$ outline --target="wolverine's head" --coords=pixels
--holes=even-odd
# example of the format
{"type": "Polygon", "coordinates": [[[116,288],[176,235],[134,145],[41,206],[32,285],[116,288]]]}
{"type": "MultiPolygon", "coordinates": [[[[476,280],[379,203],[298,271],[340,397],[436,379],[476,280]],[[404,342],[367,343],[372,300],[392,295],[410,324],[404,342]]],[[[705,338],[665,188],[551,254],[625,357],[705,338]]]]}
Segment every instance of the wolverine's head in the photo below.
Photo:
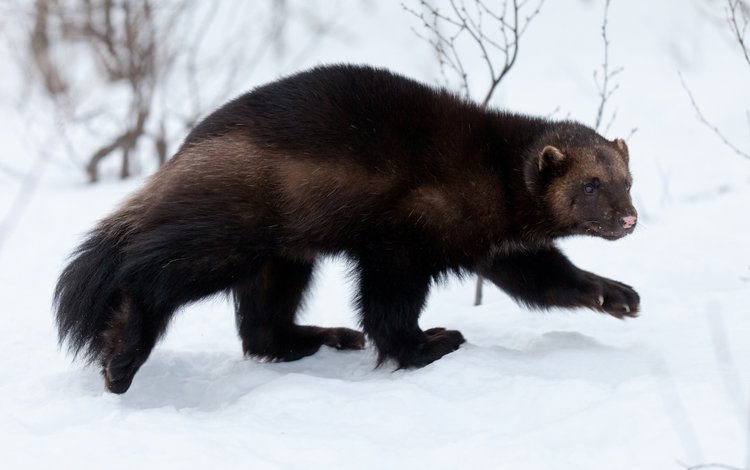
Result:
{"type": "Polygon", "coordinates": [[[633,206],[630,194],[632,179],[628,166],[629,154],[626,143],[621,138],[610,142],[587,128],[577,125],[568,125],[549,135],[538,145],[527,166],[527,179],[530,189],[540,201],[555,233],[559,235],[584,234],[615,240],[633,232],[637,222],[637,212],[633,206]]]}

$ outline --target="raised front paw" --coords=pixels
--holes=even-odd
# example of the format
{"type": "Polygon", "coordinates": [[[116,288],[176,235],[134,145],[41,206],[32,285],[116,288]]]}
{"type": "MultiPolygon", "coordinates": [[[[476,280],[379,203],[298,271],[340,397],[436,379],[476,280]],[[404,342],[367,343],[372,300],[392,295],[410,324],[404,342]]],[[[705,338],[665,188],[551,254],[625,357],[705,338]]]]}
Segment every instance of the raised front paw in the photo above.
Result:
{"type": "Polygon", "coordinates": [[[586,284],[586,303],[588,307],[605,312],[617,318],[621,319],[627,317],[637,317],[640,309],[640,296],[632,287],[623,283],[596,275],[587,273],[586,284]]]}

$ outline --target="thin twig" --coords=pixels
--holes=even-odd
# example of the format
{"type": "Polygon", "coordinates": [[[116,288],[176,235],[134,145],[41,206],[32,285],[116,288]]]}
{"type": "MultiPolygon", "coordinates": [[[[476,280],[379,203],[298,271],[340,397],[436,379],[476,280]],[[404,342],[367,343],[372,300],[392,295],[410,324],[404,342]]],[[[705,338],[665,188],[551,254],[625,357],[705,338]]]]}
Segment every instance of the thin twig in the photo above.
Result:
{"type": "MultiPolygon", "coordinates": [[[[601,29],[601,36],[603,40],[604,50],[604,56],[601,68],[601,80],[597,69],[593,74],[600,100],[596,115],[594,129],[599,130],[603,123],[604,112],[608,102],[612,96],[619,88],[619,83],[611,84],[614,78],[622,72],[624,68],[620,67],[610,70],[609,54],[610,42],[608,35],[608,16],[610,4],[610,0],[606,0],[604,10],[604,14],[601,29]]],[[[609,119],[604,132],[608,132],[617,115],[617,110],[614,110],[609,119]]]]}
{"type": "Polygon", "coordinates": [[[745,37],[750,21],[748,18],[748,11],[750,7],[746,6],[741,0],[727,0],[727,10],[726,8],[727,21],[742,51],[746,62],[750,65],[750,48],[747,43],[745,37]]]}
{"type": "Polygon", "coordinates": [[[705,117],[695,99],[692,92],[686,84],[681,73],[679,73],[680,82],[683,88],[687,93],[697,117],[699,121],[712,131],[715,135],[721,139],[725,145],[731,149],[737,154],[745,158],[750,159],[750,153],[744,151],[735,145],[721,132],[717,126],[713,124],[705,117]]]}
{"type": "Polygon", "coordinates": [[[35,162],[32,167],[24,177],[13,201],[8,211],[0,224],[0,255],[12,232],[18,225],[34,195],[40,183],[50,158],[49,151],[41,151],[37,157],[35,162]]]}
{"type": "Polygon", "coordinates": [[[448,71],[457,77],[462,94],[468,97],[471,93],[468,82],[468,75],[462,54],[457,46],[465,36],[476,49],[484,62],[489,82],[487,90],[482,94],[481,105],[487,106],[499,85],[515,64],[521,38],[532,21],[540,12],[545,0],[540,0],[528,14],[522,14],[529,1],[511,0],[510,9],[508,5],[509,0],[505,0],[500,7],[490,7],[481,0],[474,0],[469,8],[465,0],[448,0],[449,9],[447,13],[430,4],[427,0],[420,0],[420,12],[402,4],[402,8],[420,21],[422,28],[429,33],[425,36],[414,30],[415,34],[430,45],[437,53],[441,74],[448,84],[448,71]]]}

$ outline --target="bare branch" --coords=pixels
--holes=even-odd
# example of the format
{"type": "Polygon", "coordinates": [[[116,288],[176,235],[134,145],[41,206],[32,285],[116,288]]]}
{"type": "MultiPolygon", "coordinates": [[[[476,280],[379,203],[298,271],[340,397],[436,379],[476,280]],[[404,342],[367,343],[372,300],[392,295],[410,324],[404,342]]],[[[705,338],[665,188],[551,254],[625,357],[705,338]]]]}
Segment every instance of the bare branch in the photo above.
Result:
{"type": "Polygon", "coordinates": [[[49,95],[53,97],[57,97],[67,91],[68,85],[61,75],[57,66],[52,59],[50,48],[49,27],[49,20],[51,15],[49,2],[39,0],[34,3],[34,26],[30,37],[29,46],[34,63],[41,76],[43,85],[49,95]]]}
{"type": "Polygon", "coordinates": [[[38,155],[34,164],[30,170],[23,178],[9,209],[0,224],[0,255],[12,232],[18,225],[19,220],[22,218],[39,185],[49,161],[49,154],[46,150],[38,155]]]}
{"type": "Polygon", "coordinates": [[[750,46],[745,36],[747,32],[750,21],[748,12],[750,7],[746,5],[740,0],[727,0],[726,15],[730,28],[738,43],[744,56],[745,61],[750,65],[750,46]]]}
{"type": "Polygon", "coordinates": [[[475,293],[474,306],[478,306],[482,304],[483,294],[484,276],[477,274],[475,289],[475,293]]]}
{"type": "MultiPolygon", "coordinates": [[[[93,149],[75,148],[76,152],[87,156],[77,163],[83,166],[92,181],[99,178],[98,163],[113,157],[120,159],[119,177],[127,177],[137,165],[135,149],[154,149],[158,164],[164,163],[172,139],[186,127],[192,127],[207,109],[226,100],[269,51],[286,56],[285,33],[289,23],[298,22],[313,32],[318,39],[334,28],[332,20],[309,7],[301,7],[285,0],[270,0],[266,2],[245,2],[231,9],[231,16],[220,32],[222,44],[210,52],[203,46],[206,37],[216,31],[213,23],[221,8],[194,0],[33,0],[25,9],[13,12],[15,16],[29,22],[27,55],[19,60],[33,72],[32,79],[41,86],[42,98],[52,105],[56,128],[70,152],[73,147],[68,132],[92,134],[98,141],[93,149]],[[118,103],[115,107],[109,101],[89,99],[92,84],[94,89],[112,87],[118,103]],[[210,74],[212,82],[223,82],[223,86],[199,88],[198,84],[210,74]],[[258,8],[266,10],[274,19],[269,22],[257,22],[258,8]],[[68,61],[80,61],[83,67],[62,66],[62,56],[68,61]],[[90,71],[84,80],[73,71],[82,68],[90,71]],[[144,140],[151,141],[149,146],[141,146],[144,140]]],[[[294,52],[309,52],[320,41],[311,41],[304,47],[294,47],[294,52]]]]}
{"type": "Polygon", "coordinates": [[[545,0],[539,0],[532,9],[527,9],[528,0],[504,0],[500,6],[491,7],[481,0],[476,0],[468,3],[464,0],[448,0],[449,10],[444,12],[433,6],[426,0],[420,0],[420,12],[402,4],[402,8],[420,21],[422,28],[429,33],[425,36],[415,30],[415,34],[433,47],[436,52],[442,75],[446,83],[450,82],[448,75],[453,75],[457,78],[463,95],[468,97],[471,93],[462,54],[459,50],[459,44],[468,43],[475,48],[484,62],[488,83],[487,90],[481,94],[481,105],[487,106],[499,85],[515,64],[521,38],[534,18],[538,15],[545,0]]]}
{"type": "Polygon", "coordinates": [[[420,3],[422,10],[427,12],[426,16],[424,12],[417,12],[402,4],[402,8],[409,13],[418,18],[431,37],[427,37],[414,30],[415,35],[432,46],[436,53],[438,60],[441,74],[446,82],[449,82],[447,70],[458,76],[461,91],[464,96],[469,96],[468,75],[464,70],[463,63],[456,47],[456,42],[462,32],[461,25],[451,18],[443,15],[436,9],[431,7],[426,1],[422,0],[420,3]],[[452,26],[460,28],[452,34],[445,33],[442,29],[446,26],[452,26]]]}
{"type": "Polygon", "coordinates": [[[19,179],[24,177],[24,174],[20,170],[16,169],[10,165],[0,162],[0,172],[4,173],[8,176],[14,179],[19,179]]]}
{"type": "Polygon", "coordinates": [[[510,29],[513,37],[509,43],[506,39],[507,48],[510,52],[506,53],[504,67],[494,79],[483,101],[482,105],[487,106],[496,88],[514,65],[518,56],[519,44],[520,39],[526,30],[531,21],[538,15],[545,0],[540,1],[535,9],[525,18],[524,22],[519,24],[518,16],[520,9],[527,1],[522,2],[520,7],[516,0],[513,0],[514,8],[514,20],[513,25],[510,29]]]}
{"type": "MultiPolygon", "coordinates": [[[[610,69],[609,53],[610,43],[608,35],[608,16],[610,4],[610,0],[606,0],[604,10],[601,32],[604,48],[604,56],[600,71],[596,69],[593,74],[599,97],[599,103],[596,114],[594,127],[598,132],[603,125],[605,110],[611,96],[620,88],[618,83],[613,84],[613,79],[623,71],[622,67],[610,69]]],[[[614,110],[608,120],[603,132],[607,133],[615,119],[618,111],[614,110]]]]}
{"type": "Polygon", "coordinates": [[[735,152],[736,154],[745,158],[750,159],[750,153],[742,150],[734,144],[721,132],[717,126],[713,124],[705,117],[695,99],[692,92],[686,84],[680,72],[679,76],[681,85],[688,95],[689,99],[699,121],[712,131],[715,135],[721,139],[725,145],[735,152]]]}

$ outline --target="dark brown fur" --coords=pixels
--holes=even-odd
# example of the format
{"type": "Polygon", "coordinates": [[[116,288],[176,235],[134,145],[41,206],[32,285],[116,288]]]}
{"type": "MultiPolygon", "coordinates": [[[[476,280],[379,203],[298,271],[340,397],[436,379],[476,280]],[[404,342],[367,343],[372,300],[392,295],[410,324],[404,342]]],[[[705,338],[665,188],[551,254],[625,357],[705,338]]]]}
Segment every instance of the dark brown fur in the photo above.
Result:
{"type": "Polygon", "coordinates": [[[362,333],[347,329],[299,326],[294,323],[318,257],[342,254],[351,259],[359,276],[358,304],[364,330],[379,350],[381,360],[394,359],[400,367],[421,367],[456,349],[464,340],[459,332],[437,328],[421,331],[417,322],[432,282],[450,273],[480,272],[519,301],[536,308],[585,306],[620,317],[637,314],[639,297],[629,286],[577,269],[554,247],[554,238],[581,233],[615,239],[632,231],[635,215],[628,192],[630,183],[627,148],[621,140],[610,142],[583,125],[483,109],[450,94],[384,71],[367,67],[337,66],[318,68],[263,86],[218,109],[191,132],[181,149],[151,180],[94,230],[60,278],[56,298],[61,338],[101,363],[109,390],[124,393],[179,306],[221,291],[232,291],[244,353],[276,360],[292,360],[314,353],[321,345],[357,349],[364,346],[362,333]]]}

